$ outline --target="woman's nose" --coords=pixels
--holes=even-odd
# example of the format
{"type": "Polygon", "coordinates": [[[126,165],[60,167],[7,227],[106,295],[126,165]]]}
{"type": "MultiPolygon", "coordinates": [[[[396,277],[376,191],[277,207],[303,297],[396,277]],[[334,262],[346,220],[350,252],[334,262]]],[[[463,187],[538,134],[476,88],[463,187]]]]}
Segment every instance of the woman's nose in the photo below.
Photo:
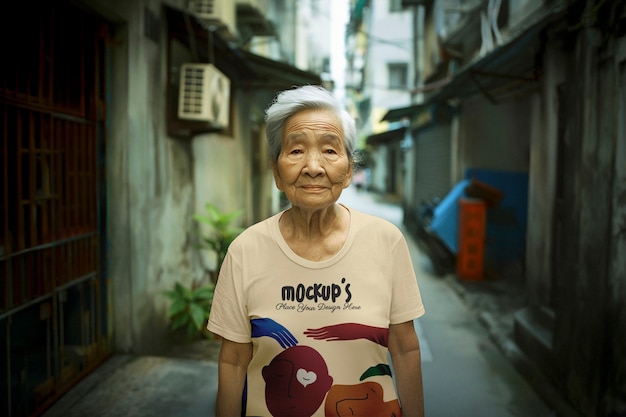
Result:
{"type": "Polygon", "coordinates": [[[308,152],[305,159],[305,165],[304,169],[307,174],[314,176],[318,175],[323,172],[322,156],[321,156],[320,152],[308,152]]]}

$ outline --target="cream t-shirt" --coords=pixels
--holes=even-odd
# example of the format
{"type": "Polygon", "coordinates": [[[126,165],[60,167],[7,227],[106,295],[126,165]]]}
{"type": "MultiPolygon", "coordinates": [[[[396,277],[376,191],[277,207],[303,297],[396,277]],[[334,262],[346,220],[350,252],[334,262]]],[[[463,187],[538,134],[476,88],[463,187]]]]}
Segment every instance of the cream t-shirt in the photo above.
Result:
{"type": "Polygon", "coordinates": [[[367,417],[401,415],[388,361],[387,343],[389,326],[418,318],[425,312],[406,241],[399,229],[388,221],[350,209],[351,218],[347,238],[341,250],[332,258],[317,262],[301,258],[290,249],[279,230],[280,213],[247,229],[231,245],[220,272],[208,325],[209,330],[231,341],[242,343],[253,343],[253,356],[248,369],[244,416],[326,416],[362,415],[367,417]]]}

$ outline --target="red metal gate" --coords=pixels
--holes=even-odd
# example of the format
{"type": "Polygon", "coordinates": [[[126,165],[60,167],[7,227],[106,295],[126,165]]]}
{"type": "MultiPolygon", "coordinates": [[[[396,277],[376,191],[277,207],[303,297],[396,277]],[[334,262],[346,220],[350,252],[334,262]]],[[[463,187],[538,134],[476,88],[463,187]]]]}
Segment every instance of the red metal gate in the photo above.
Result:
{"type": "Polygon", "coordinates": [[[95,17],[71,5],[61,2],[35,1],[9,6],[12,10],[4,10],[0,18],[0,51],[3,57],[0,69],[0,282],[0,414],[11,416],[36,416],[81,377],[95,367],[110,352],[106,317],[106,285],[102,252],[105,235],[102,192],[104,185],[102,162],[105,142],[104,118],[105,54],[106,26],[95,17]]]}

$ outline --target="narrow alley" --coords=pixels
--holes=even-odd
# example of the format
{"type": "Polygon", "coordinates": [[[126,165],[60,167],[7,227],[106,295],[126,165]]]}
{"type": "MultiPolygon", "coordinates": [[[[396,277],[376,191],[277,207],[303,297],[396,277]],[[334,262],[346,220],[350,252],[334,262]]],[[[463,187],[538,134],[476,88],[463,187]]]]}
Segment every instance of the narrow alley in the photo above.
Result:
{"type": "MultiPolygon", "coordinates": [[[[426,315],[415,322],[422,349],[423,372],[426,415],[434,417],[459,416],[503,417],[524,416],[551,416],[551,411],[501,353],[496,345],[492,342],[486,329],[445,279],[433,275],[429,259],[422,254],[411,236],[404,230],[411,251],[418,281],[426,308],[426,315]]],[[[377,195],[368,193],[357,193],[353,187],[345,191],[340,201],[359,210],[385,218],[402,228],[402,209],[397,205],[383,202],[377,195]]]]}
{"type": "MultiPolygon", "coordinates": [[[[546,417],[556,415],[503,355],[485,328],[446,279],[431,274],[428,259],[423,255],[411,237],[406,233],[427,313],[414,324],[421,341],[426,415],[432,417],[478,416],[483,417],[546,417]]],[[[214,360],[215,354],[207,351],[205,359],[201,359],[204,352],[194,352],[194,358],[136,357],[116,354],[71,390],[42,416],[46,417],[171,416],[212,416],[217,380],[217,366],[214,360]]],[[[386,218],[402,228],[402,211],[397,205],[383,202],[375,195],[357,191],[352,187],[344,191],[339,201],[356,209],[386,218]]]]}

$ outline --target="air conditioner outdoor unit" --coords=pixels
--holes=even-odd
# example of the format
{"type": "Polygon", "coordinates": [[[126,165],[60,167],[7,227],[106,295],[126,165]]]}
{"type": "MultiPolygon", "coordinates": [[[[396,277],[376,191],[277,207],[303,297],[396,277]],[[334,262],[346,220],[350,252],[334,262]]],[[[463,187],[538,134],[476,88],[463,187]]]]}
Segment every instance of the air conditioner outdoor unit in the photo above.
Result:
{"type": "Polygon", "coordinates": [[[181,66],[178,117],[183,119],[208,122],[216,127],[223,128],[228,126],[229,120],[230,98],[230,80],[212,64],[185,63],[181,66]]]}
{"type": "Polygon", "coordinates": [[[221,16],[219,9],[224,0],[190,0],[188,6],[189,12],[190,12],[199,18],[209,20],[219,19],[221,16]]]}
{"type": "Polygon", "coordinates": [[[216,31],[221,35],[230,40],[235,40],[237,32],[236,21],[236,2],[232,0],[189,0],[187,11],[206,27],[216,31]]]}

